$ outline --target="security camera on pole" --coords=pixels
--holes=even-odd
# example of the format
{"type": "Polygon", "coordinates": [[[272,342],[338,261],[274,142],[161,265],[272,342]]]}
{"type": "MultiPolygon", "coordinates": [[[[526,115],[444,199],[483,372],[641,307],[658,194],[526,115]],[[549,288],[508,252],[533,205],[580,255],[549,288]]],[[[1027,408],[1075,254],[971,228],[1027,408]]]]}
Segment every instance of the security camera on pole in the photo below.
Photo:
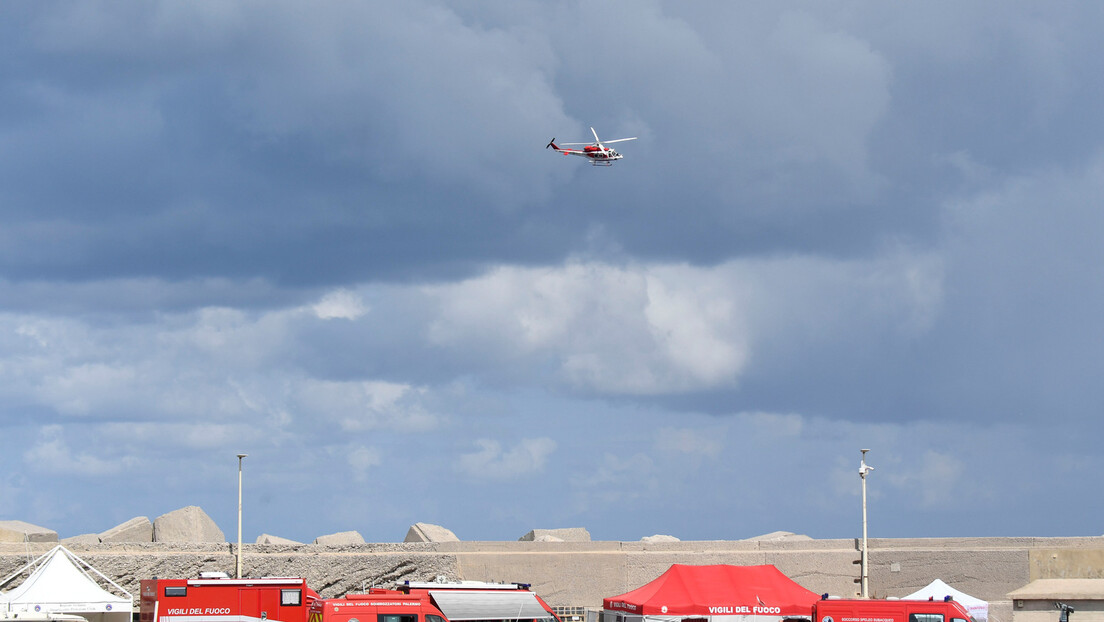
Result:
{"type": "Polygon", "coordinates": [[[868,564],[867,541],[867,507],[866,480],[867,474],[874,469],[865,463],[865,455],[870,449],[861,449],[862,455],[859,472],[862,483],[862,540],[861,563],[861,598],[869,598],[868,585],[868,564]]]}

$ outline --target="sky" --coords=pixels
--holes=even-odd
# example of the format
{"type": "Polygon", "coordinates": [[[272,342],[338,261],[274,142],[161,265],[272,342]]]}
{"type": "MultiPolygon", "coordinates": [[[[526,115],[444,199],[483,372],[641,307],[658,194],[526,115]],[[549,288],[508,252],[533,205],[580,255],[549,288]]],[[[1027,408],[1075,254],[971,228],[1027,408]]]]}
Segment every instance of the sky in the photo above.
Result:
{"type": "Polygon", "coordinates": [[[868,452],[869,537],[1101,536],[1104,530],[1104,121],[1104,4],[1074,2],[828,1],[301,2],[29,2],[0,4],[0,439],[0,520],[23,520],[73,537],[196,504],[232,539],[236,533],[238,457],[242,452],[243,539],[269,534],[300,541],[354,529],[370,542],[399,542],[416,521],[442,525],[464,540],[515,540],[533,529],[586,527],[594,540],[631,541],[659,533],[687,540],[737,540],[781,530],[827,539],[861,537],[860,448],[868,452]],[[548,141],[589,141],[591,126],[605,139],[639,137],[616,146],[625,158],[606,168],[544,148],[548,141]]]}

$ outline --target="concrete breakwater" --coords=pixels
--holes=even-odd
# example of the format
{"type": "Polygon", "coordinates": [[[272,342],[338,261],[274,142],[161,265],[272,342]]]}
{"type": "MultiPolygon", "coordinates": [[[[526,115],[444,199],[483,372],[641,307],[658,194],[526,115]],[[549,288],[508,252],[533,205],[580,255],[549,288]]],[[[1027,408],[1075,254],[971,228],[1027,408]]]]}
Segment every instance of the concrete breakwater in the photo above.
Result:
{"type": "MultiPolygon", "coordinates": [[[[655,578],[674,563],[754,565],[771,564],[813,592],[844,596],[857,594],[858,549],[856,540],[803,540],[632,542],[472,542],[385,543],[330,546],[313,544],[281,545],[252,544],[243,546],[243,577],[300,576],[324,596],[331,597],[401,580],[432,580],[440,575],[452,579],[526,582],[554,607],[601,608],[602,598],[627,592],[655,578]]],[[[1006,594],[1038,578],[1100,578],[1104,572],[1104,538],[990,538],[870,539],[870,584],[873,597],[904,596],[938,578],[963,591],[991,602],[992,622],[1011,622],[1011,605],[1006,594]]],[[[195,577],[202,571],[219,570],[234,575],[236,546],[229,543],[70,543],[67,548],[138,597],[140,579],[195,577]]],[[[51,543],[4,543],[0,545],[0,574],[5,577],[55,545],[51,543]]]]}

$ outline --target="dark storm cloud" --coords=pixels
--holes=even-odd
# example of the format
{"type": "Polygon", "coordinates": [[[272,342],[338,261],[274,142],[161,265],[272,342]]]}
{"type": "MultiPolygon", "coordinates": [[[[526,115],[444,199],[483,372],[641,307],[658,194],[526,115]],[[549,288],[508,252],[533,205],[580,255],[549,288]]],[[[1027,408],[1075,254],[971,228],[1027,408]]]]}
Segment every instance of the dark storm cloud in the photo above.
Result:
{"type": "Polygon", "coordinates": [[[872,253],[886,235],[930,242],[939,216],[932,203],[967,185],[949,169],[964,156],[982,167],[1018,171],[1059,151],[1067,158],[1090,153],[1101,128],[1086,118],[1099,60],[1077,19],[1054,8],[1030,18],[1018,12],[982,20],[983,8],[843,10],[799,3],[785,10],[601,5],[455,11],[431,4],[338,6],[309,12],[290,4],[238,3],[231,7],[87,5],[11,11],[18,28],[7,45],[22,52],[4,89],[8,110],[3,151],[8,277],[259,276],[303,285],[387,275],[448,274],[450,264],[469,270],[496,260],[549,261],[585,247],[576,223],[598,225],[633,255],[710,262],[760,252],[872,253]],[[642,135],[626,149],[637,165],[617,171],[578,171],[535,148],[554,134],[581,141],[590,124],[607,136],[642,135]]]}
{"type": "Polygon", "coordinates": [[[548,199],[550,179],[564,177],[564,168],[535,167],[548,118],[563,118],[547,77],[551,52],[507,32],[478,33],[436,6],[344,8],[305,15],[290,5],[241,4],[230,7],[103,6],[49,7],[22,17],[26,30],[7,44],[32,57],[19,65],[4,89],[12,111],[3,124],[6,232],[4,262],[9,278],[211,277],[252,275],[300,283],[398,273],[424,267],[447,274],[452,261],[479,263],[491,256],[543,245],[522,230],[516,211],[548,199]],[[498,231],[476,245],[463,240],[478,231],[498,231]]]}
{"type": "Polygon", "coordinates": [[[785,245],[787,239],[814,246],[864,245],[865,228],[835,227],[846,234],[821,240],[813,233],[836,221],[857,222],[851,203],[869,206],[879,181],[869,170],[864,145],[886,108],[889,64],[861,38],[829,28],[809,13],[784,14],[774,22],[733,21],[734,32],[704,37],[699,24],[668,16],[653,4],[627,15],[614,8],[540,8],[518,22],[489,24],[430,5],[338,7],[306,15],[291,5],[242,3],[231,7],[51,7],[24,19],[27,29],[13,44],[33,53],[7,85],[13,108],[35,112],[10,118],[6,162],[10,276],[95,278],[169,275],[175,278],[258,275],[293,282],[325,281],[325,272],[352,278],[446,270],[449,263],[478,265],[497,258],[546,261],[584,246],[575,224],[581,219],[599,224],[636,255],[691,256],[702,262],[785,245]],[[573,171],[534,147],[554,134],[582,140],[592,124],[606,136],[643,135],[633,146],[640,168],[562,184],[573,171]],[[461,241],[487,231],[477,246],[461,241]],[[799,213],[809,224],[791,224],[799,213]]]}

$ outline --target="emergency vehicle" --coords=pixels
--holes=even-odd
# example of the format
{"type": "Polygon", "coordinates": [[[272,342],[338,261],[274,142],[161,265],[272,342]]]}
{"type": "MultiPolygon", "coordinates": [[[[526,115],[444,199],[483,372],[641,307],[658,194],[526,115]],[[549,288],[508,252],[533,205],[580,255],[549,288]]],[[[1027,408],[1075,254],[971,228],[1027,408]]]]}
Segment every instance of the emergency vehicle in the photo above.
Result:
{"type": "Polygon", "coordinates": [[[550,606],[530,589],[530,584],[520,583],[500,583],[473,581],[439,581],[425,582],[402,581],[396,584],[396,590],[413,595],[425,595],[442,611],[450,622],[505,622],[509,621],[532,622],[562,622],[550,606]]]}
{"type": "Polygon", "coordinates": [[[963,604],[953,600],[832,599],[821,599],[814,604],[812,622],[974,622],[963,604]]]}
{"type": "Polygon", "coordinates": [[[140,622],[307,622],[307,614],[310,606],[320,599],[319,595],[309,588],[304,578],[229,579],[225,573],[201,573],[200,579],[153,579],[140,581],[140,622]]]}
{"type": "Polygon", "coordinates": [[[433,605],[426,594],[409,595],[395,590],[373,588],[366,594],[349,594],[342,598],[325,599],[316,601],[309,609],[308,622],[449,622],[438,608],[433,605]]]}

